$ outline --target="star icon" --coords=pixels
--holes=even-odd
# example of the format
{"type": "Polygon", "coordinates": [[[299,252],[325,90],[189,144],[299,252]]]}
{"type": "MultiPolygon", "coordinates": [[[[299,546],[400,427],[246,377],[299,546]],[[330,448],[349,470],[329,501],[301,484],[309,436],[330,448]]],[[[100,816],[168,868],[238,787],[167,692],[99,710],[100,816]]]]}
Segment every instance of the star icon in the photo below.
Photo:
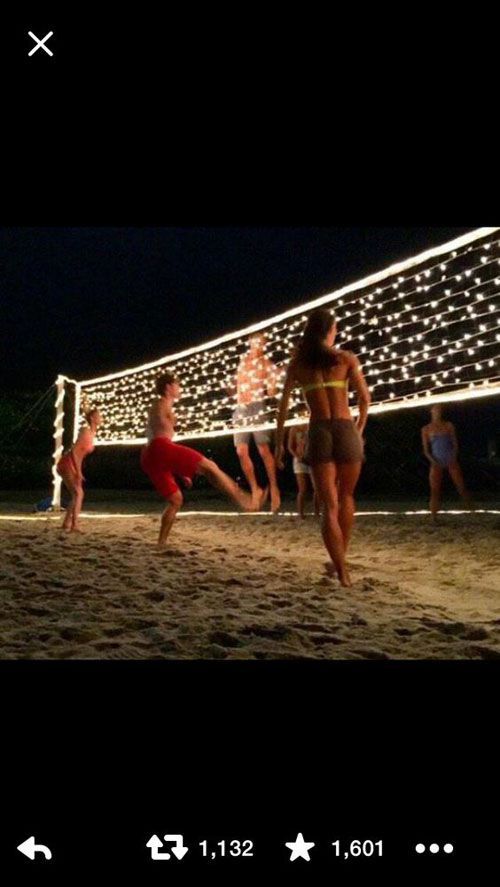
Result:
{"type": "Polygon", "coordinates": [[[314,842],[305,842],[302,833],[298,833],[296,841],[292,842],[286,843],[286,847],[292,851],[290,861],[293,861],[300,857],[310,862],[309,850],[316,845],[314,842]]]}

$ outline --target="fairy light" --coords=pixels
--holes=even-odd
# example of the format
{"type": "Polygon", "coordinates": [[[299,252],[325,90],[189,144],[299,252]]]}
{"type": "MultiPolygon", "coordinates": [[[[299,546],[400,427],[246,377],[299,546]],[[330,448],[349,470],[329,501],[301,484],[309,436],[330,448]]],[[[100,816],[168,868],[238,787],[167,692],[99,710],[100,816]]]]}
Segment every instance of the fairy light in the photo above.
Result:
{"type": "MultiPolygon", "coordinates": [[[[148,409],[155,396],[155,380],[167,369],[179,376],[183,393],[176,406],[177,426],[176,439],[222,436],[234,432],[235,382],[240,360],[249,350],[248,337],[257,332],[265,333],[265,355],[276,368],[269,375],[276,388],[262,391],[262,408],[255,418],[254,430],[275,428],[277,400],[282,392],[284,372],[311,309],[320,306],[334,308],[338,323],[338,344],[360,356],[373,400],[371,410],[377,412],[425,404],[437,400],[462,399],[500,392],[500,362],[498,344],[500,337],[500,279],[497,266],[500,262],[500,228],[482,228],[298,307],[247,328],[141,366],[78,383],[75,395],[101,407],[104,420],[97,443],[101,445],[144,443],[148,409]]],[[[292,392],[288,425],[303,421],[305,402],[300,391],[292,392]]],[[[249,373],[248,385],[258,386],[257,373],[249,373]]],[[[76,437],[79,410],[76,406],[74,433],[76,437]]]]}

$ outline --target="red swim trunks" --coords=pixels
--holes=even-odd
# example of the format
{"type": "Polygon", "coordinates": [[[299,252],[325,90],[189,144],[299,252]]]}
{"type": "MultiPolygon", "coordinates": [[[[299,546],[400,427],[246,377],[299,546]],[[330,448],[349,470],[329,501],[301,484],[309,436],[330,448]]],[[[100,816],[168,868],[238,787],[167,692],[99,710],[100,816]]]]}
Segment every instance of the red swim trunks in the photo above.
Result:
{"type": "Polygon", "coordinates": [[[141,450],[141,468],[148,476],[156,490],[164,497],[167,498],[180,489],[173,476],[193,478],[199,463],[205,457],[200,453],[192,448],[174,443],[168,437],[157,437],[141,450]]]}

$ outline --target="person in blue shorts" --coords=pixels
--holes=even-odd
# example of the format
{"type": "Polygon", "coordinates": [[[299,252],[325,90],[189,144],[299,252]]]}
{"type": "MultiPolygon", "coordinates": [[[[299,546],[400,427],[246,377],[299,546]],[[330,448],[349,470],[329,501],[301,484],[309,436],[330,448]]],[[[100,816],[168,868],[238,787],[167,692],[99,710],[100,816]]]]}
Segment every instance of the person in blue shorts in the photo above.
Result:
{"type": "Polygon", "coordinates": [[[436,404],[431,407],[431,422],[424,426],[421,433],[424,454],[430,463],[429,479],[430,489],[430,509],[434,522],[440,508],[442,483],[444,470],[448,472],[458,492],[469,506],[472,498],[465,486],[461,468],[458,462],[458,441],[453,423],[444,419],[441,405],[436,404]]]}

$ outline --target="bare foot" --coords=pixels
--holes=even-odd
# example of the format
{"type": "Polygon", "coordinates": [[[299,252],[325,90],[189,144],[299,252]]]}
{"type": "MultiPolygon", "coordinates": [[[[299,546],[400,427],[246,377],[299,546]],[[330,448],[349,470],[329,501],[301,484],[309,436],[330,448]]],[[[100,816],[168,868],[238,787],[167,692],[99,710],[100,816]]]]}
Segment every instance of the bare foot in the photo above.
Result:
{"type": "Polygon", "coordinates": [[[328,575],[333,578],[338,578],[341,586],[346,587],[352,587],[352,582],[348,571],[346,566],[343,570],[337,570],[333,562],[330,561],[325,563],[325,568],[328,575]]]}
{"type": "Polygon", "coordinates": [[[269,486],[263,489],[258,487],[252,494],[250,498],[250,507],[244,509],[250,511],[260,511],[267,499],[269,494],[269,486]]]}
{"type": "Polygon", "coordinates": [[[271,510],[274,514],[278,512],[281,505],[281,499],[279,489],[275,488],[271,490],[271,510]]]}
{"type": "Polygon", "coordinates": [[[346,568],[338,571],[338,577],[341,587],[352,587],[352,583],[348,572],[346,568]]]}
{"type": "Polygon", "coordinates": [[[259,501],[258,510],[261,510],[263,506],[267,500],[269,495],[269,486],[266,486],[262,492],[259,501]]]}
{"type": "Polygon", "coordinates": [[[83,533],[82,529],[78,527],[72,527],[71,530],[71,532],[80,533],[80,534],[83,533]]]}

